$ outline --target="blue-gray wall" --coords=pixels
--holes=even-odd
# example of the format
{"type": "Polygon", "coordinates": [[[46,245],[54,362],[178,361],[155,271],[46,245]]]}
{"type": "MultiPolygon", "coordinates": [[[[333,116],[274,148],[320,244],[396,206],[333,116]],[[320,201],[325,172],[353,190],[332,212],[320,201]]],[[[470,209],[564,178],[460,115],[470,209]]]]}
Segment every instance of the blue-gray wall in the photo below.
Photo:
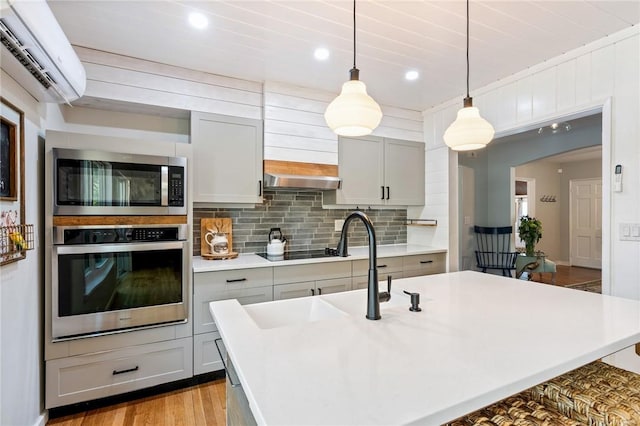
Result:
{"type": "Polygon", "coordinates": [[[552,134],[547,127],[540,135],[537,131],[532,131],[510,136],[495,140],[484,150],[476,151],[472,153],[460,153],[459,158],[459,164],[473,169],[475,181],[475,224],[482,226],[509,226],[511,222],[510,212],[511,208],[511,168],[561,153],[578,149],[601,144],[602,127],[601,114],[571,121],[572,129],[568,132],[560,132],[552,134]]]}

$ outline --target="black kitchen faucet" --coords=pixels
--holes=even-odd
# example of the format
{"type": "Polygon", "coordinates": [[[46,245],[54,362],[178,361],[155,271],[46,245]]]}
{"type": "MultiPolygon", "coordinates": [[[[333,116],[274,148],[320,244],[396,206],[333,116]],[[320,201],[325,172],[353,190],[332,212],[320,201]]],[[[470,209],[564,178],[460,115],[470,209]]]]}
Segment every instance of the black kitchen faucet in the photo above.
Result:
{"type": "Polygon", "coordinates": [[[350,223],[353,219],[358,218],[363,222],[367,230],[369,239],[369,260],[368,283],[367,311],[366,318],[370,320],[377,320],[381,318],[380,311],[380,302],[386,302],[390,300],[391,279],[388,280],[388,291],[384,292],[379,292],[378,282],[377,265],[376,239],[373,224],[366,214],[360,211],[354,211],[346,218],[342,228],[341,234],[337,249],[338,256],[348,257],[348,245],[347,230],[350,223]]]}

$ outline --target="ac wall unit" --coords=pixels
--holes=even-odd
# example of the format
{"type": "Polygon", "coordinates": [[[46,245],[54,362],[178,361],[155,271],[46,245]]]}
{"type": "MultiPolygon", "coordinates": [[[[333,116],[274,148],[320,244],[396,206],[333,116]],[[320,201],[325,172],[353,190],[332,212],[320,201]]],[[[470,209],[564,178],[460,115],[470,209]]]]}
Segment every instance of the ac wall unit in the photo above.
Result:
{"type": "Polygon", "coordinates": [[[0,0],[0,39],[2,43],[0,61],[1,68],[37,99],[45,102],[68,103],[83,96],[86,86],[86,74],[84,68],[45,0],[0,0]]]}

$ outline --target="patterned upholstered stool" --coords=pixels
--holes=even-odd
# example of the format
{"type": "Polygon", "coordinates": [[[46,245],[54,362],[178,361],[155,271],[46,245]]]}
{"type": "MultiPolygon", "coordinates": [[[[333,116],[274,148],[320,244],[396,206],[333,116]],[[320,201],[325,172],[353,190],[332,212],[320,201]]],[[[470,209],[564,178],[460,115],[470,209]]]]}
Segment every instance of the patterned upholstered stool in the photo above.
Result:
{"type": "Polygon", "coordinates": [[[532,399],[528,391],[526,391],[503,400],[451,422],[445,426],[565,426],[583,426],[583,423],[569,418],[553,408],[546,407],[532,399]]]}
{"type": "Polygon", "coordinates": [[[547,407],[555,409],[569,417],[591,426],[640,426],[640,375],[610,365],[600,361],[596,361],[529,389],[532,398],[547,407]]]}
{"type": "Polygon", "coordinates": [[[446,426],[549,426],[553,425],[564,426],[640,426],[640,375],[597,361],[555,378],[451,422],[446,426]]]}

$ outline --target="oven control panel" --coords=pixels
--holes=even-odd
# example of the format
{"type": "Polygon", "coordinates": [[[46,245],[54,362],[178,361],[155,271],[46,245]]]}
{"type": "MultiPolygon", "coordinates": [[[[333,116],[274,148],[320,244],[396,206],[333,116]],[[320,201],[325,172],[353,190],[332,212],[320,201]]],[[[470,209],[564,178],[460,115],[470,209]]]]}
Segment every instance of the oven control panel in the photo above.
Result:
{"type": "Polygon", "coordinates": [[[179,226],[168,226],[166,227],[116,227],[94,228],[77,228],[69,227],[58,230],[54,230],[55,238],[54,244],[74,245],[77,244],[106,244],[121,243],[144,242],[177,241],[184,239],[179,226]]]}

